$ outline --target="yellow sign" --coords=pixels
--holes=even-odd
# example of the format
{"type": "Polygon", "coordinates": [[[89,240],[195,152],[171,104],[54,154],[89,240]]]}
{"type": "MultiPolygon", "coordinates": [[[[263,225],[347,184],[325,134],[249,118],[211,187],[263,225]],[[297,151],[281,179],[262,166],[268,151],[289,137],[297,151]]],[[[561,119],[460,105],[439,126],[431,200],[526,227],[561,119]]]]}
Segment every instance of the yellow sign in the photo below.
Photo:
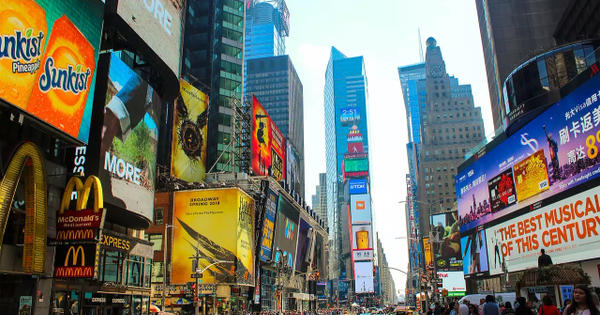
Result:
{"type": "Polygon", "coordinates": [[[23,255],[23,270],[27,273],[35,273],[40,274],[44,272],[46,255],[47,221],[47,197],[46,174],[43,154],[37,145],[27,142],[17,148],[9,163],[5,174],[0,183],[0,252],[2,245],[1,241],[4,237],[5,230],[10,212],[13,199],[22,174],[25,178],[26,212],[23,255]]]}
{"type": "Polygon", "coordinates": [[[67,183],[63,194],[59,210],[59,213],[62,214],[68,209],[74,189],[77,195],[76,210],[80,211],[87,207],[90,191],[94,189],[94,212],[99,212],[99,210],[103,208],[103,195],[101,183],[98,177],[92,175],[88,177],[84,184],[81,179],[77,177],[71,177],[67,183]]]}
{"type": "Polygon", "coordinates": [[[254,284],[254,200],[238,188],[228,188],[226,189],[212,189],[174,192],[174,225],[175,223],[172,257],[172,281],[177,284],[181,284],[191,281],[192,265],[191,257],[199,254],[198,270],[208,269],[202,274],[202,283],[215,283],[215,275],[217,283],[254,284]]]}
{"type": "Polygon", "coordinates": [[[433,252],[430,240],[429,238],[423,238],[423,244],[425,260],[425,264],[428,266],[433,265],[433,252]]]}
{"type": "Polygon", "coordinates": [[[80,253],[82,258],[81,261],[81,266],[85,266],[85,253],[82,246],[81,245],[76,248],[73,245],[69,248],[65,257],[64,266],[67,267],[69,266],[68,261],[69,257],[72,257],[72,262],[71,266],[76,266],[79,255],[80,253]]]}

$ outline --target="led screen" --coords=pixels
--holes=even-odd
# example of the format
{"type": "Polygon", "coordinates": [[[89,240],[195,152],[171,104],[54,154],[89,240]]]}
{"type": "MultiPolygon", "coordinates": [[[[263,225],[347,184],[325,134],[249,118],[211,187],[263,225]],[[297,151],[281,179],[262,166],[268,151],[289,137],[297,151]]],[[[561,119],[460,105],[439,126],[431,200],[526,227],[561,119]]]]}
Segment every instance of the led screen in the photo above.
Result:
{"type": "Polygon", "coordinates": [[[476,274],[480,275],[488,272],[488,265],[486,239],[486,235],[485,230],[480,230],[474,229],[465,236],[461,237],[461,249],[463,257],[463,271],[465,275],[469,275],[476,274]]]}
{"type": "Polygon", "coordinates": [[[461,296],[465,294],[466,290],[466,282],[464,278],[464,273],[461,271],[444,271],[440,272],[437,272],[438,279],[442,279],[442,288],[448,290],[448,296],[461,296]]]}
{"type": "Polygon", "coordinates": [[[456,212],[450,212],[448,213],[444,213],[432,215],[431,219],[432,227],[432,242],[435,264],[438,270],[462,270],[462,260],[460,240],[460,235],[456,212]]]}
{"type": "Polygon", "coordinates": [[[272,260],[272,253],[273,243],[275,228],[275,223],[277,212],[278,194],[268,188],[267,195],[267,199],[265,205],[265,216],[263,224],[263,231],[261,236],[260,259],[261,261],[266,262],[272,260]]]}
{"type": "Polygon", "coordinates": [[[286,255],[288,267],[294,267],[296,248],[298,237],[299,211],[286,198],[281,195],[279,197],[277,218],[275,228],[275,261],[280,261],[282,255],[286,255]]]}
{"type": "Polygon", "coordinates": [[[360,262],[355,262],[354,267],[355,293],[359,294],[364,293],[370,293],[374,292],[373,261],[362,261],[360,262]]]}
{"type": "Polygon", "coordinates": [[[296,253],[296,270],[302,272],[306,272],[308,267],[307,256],[309,250],[310,238],[310,231],[312,230],[309,224],[305,220],[301,218],[300,221],[298,236],[298,241],[296,253]]]}
{"type": "Polygon", "coordinates": [[[271,118],[255,96],[253,96],[252,124],[253,123],[251,163],[252,172],[256,175],[263,176],[271,175],[278,181],[285,179],[285,138],[271,118]]]}
{"type": "Polygon", "coordinates": [[[351,224],[371,224],[371,200],[369,194],[362,194],[360,195],[350,195],[351,224]]]}

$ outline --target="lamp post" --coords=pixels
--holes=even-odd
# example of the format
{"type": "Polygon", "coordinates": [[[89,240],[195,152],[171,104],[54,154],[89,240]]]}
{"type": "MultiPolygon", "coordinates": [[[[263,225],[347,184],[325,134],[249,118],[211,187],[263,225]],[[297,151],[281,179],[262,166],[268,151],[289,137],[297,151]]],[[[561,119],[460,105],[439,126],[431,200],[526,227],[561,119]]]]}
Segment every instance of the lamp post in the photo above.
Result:
{"type": "Polygon", "coordinates": [[[283,278],[287,278],[287,274],[291,273],[291,267],[288,263],[288,255],[278,248],[275,252],[275,261],[273,261],[273,265],[277,271],[276,278],[276,284],[278,296],[278,299],[281,295],[281,304],[278,308],[278,312],[283,312],[283,304],[285,284],[283,278]],[[279,257],[279,259],[276,258],[279,257]]]}
{"type": "Polygon", "coordinates": [[[167,268],[168,246],[167,238],[168,228],[176,228],[176,226],[174,225],[168,224],[164,224],[163,246],[164,247],[163,256],[163,283],[162,294],[161,305],[166,312],[165,304],[166,286],[167,268]]]}
{"type": "MultiPolygon", "coordinates": [[[[231,261],[220,260],[212,263],[202,269],[198,268],[195,270],[196,274],[200,276],[201,277],[203,273],[211,267],[218,264],[223,263],[228,263],[232,264],[235,262],[231,261]]],[[[216,306],[216,272],[213,272],[213,285],[215,286],[213,303],[214,313],[216,315],[218,314],[216,306]]],[[[199,315],[199,305],[196,300],[195,303],[195,315],[199,315]]],[[[199,290],[198,285],[198,277],[196,277],[196,292],[195,296],[197,297],[198,296],[197,291],[199,290]]]]}

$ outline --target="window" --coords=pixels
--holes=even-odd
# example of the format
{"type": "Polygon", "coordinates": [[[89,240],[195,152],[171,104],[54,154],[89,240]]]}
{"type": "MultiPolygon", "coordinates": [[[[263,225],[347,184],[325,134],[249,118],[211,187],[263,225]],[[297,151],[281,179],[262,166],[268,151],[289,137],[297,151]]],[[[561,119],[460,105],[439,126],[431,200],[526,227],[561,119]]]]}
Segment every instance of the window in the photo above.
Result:
{"type": "Polygon", "coordinates": [[[162,225],[164,222],[164,208],[160,207],[162,208],[156,208],[154,211],[154,224],[158,225],[162,225]]]}
{"type": "Polygon", "coordinates": [[[152,263],[152,282],[162,282],[163,280],[163,263],[160,261],[155,261],[153,262],[152,263]]]}
{"type": "Polygon", "coordinates": [[[153,250],[156,251],[160,251],[164,248],[162,248],[163,242],[163,235],[161,234],[148,234],[148,239],[153,245],[153,250]]]}
{"type": "Polygon", "coordinates": [[[143,257],[132,255],[131,254],[127,260],[127,282],[126,280],[127,285],[138,286],[142,286],[142,279],[143,257]]]}
{"type": "Polygon", "coordinates": [[[101,255],[101,259],[99,271],[99,275],[100,281],[122,283],[124,254],[117,251],[113,251],[104,249],[101,255]]]}

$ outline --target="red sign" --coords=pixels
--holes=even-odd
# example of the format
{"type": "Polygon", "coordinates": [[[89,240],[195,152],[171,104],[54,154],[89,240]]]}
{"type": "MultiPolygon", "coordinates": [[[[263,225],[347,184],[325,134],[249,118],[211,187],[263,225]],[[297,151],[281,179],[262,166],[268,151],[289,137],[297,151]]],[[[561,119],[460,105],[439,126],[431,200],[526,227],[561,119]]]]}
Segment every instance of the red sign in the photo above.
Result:
{"type": "Polygon", "coordinates": [[[93,209],[87,209],[83,210],[66,210],[61,214],[59,213],[57,217],[57,229],[61,230],[66,229],[82,229],[86,228],[97,229],[101,227],[102,220],[103,216],[103,209],[99,209],[97,212],[93,209]]]}
{"type": "Polygon", "coordinates": [[[285,178],[285,140],[284,136],[255,96],[253,96],[253,105],[252,116],[253,128],[251,148],[252,148],[251,161],[252,172],[256,175],[262,176],[266,176],[270,175],[279,181],[285,178]]]}

